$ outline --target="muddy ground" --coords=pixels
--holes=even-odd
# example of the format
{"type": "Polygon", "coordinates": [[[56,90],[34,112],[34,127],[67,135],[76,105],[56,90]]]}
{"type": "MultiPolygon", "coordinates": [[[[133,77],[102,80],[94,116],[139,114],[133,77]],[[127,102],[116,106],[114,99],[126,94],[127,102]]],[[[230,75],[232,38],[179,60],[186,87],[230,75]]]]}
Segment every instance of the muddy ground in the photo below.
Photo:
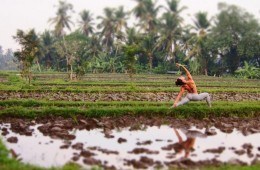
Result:
{"type": "MultiPolygon", "coordinates": [[[[211,131],[209,127],[215,127],[225,133],[229,133],[233,132],[234,128],[243,133],[245,136],[256,133],[260,133],[260,117],[251,118],[225,117],[217,117],[205,118],[201,120],[195,119],[178,119],[170,117],[150,117],[126,115],[124,116],[116,117],[89,118],[78,116],[76,119],[59,117],[50,117],[35,119],[34,120],[5,117],[0,118],[0,124],[5,123],[10,123],[11,127],[10,130],[21,135],[31,136],[34,130],[30,129],[30,125],[43,124],[37,128],[41,133],[54,139],[61,139],[71,141],[76,138],[74,135],[69,133],[70,130],[75,129],[83,130],[82,129],[90,130],[98,128],[103,129],[104,136],[107,138],[113,138],[112,130],[120,128],[130,127],[130,131],[140,130],[146,126],[160,126],[166,124],[172,127],[180,129],[182,128],[187,129],[194,126],[199,129],[205,129],[203,135],[209,136],[216,135],[216,131],[211,131]]],[[[84,149],[82,142],[71,146],[71,142],[66,142],[68,143],[60,147],[61,149],[65,149],[69,147],[79,150],[81,150],[80,154],[72,158],[72,161],[76,161],[81,157],[83,157],[83,162],[88,165],[99,165],[107,169],[116,169],[115,165],[108,167],[99,160],[92,157],[93,155],[92,151],[99,148],[92,148],[84,149]]],[[[209,165],[218,166],[222,164],[221,162],[216,159],[195,162],[188,158],[164,163],[169,167],[184,168],[194,168],[209,165]]],[[[126,165],[136,168],[140,168],[145,169],[151,167],[162,167],[161,163],[144,156],[143,156],[138,160],[125,160],[126,165]]],[[[252,156],[252,147],[249,143],[245,143],[242,150],[236,150],[237,154],[247,154],[249,157],[252,156]]],[[[137,154],[141,153],[154,154],[151,150],[137,148],[131,151],[132,153],[137,154]]],[[[206,151],[211,153],[220,152],[220,153],[226,148],[213,148],[206,151]]],[[[17,143],[18,138],[14,136],[7,138],[8,143],[17,143]]],[[[260,143],[258,149],[258,153],[255,160],[251,163],[259,163],[260,153],[260,143]]],[[[10,132],[6,127],[1,129],[3,137],[10,132]]],[[[113,151],[102,149],[102,152],[109,154],[118,154],[113,151]]],[[[238,160],[229,163],[233,164],[244,165],[244,163],[238,160]]],[[[127,139],[119,138],[117,143],[127,142],[127,139]]],[[[169,144],[168,149],[176,149],[177,146],[169,144]]],[[[140,143],[140,145],[149,145],[149,140],[144,143],[140,143]]]]}
{"type": "MultiPolygon", "coordinates": [[[[145,93],[133,92],[129,92],[97,93],[86,93],[64,92],[8,92],[0,91],[0,100],[19,99],[34,99],[41,100],[41,99],[53,101],[89,101],[93,102],[98,101],[158,101],[156,102],[163,101],[167,102],[171,100],[176,97],[179,93],[169,92],[159,92],[155,93],[149,92],[145,93]]],[[[245,100],[254,101],[260,101],[260,93],[251,93],[223,92],[214,93],[210,94],[213,100],[226,101],[247,101],[245,100]]]]}

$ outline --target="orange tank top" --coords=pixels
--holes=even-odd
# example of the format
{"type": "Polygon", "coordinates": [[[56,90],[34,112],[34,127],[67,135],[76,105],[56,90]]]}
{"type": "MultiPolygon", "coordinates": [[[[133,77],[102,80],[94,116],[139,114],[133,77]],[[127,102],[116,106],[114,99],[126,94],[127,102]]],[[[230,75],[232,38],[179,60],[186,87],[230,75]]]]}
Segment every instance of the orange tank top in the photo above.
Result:
{"type": "Polygon", "coordinates": [[[183,86],[185,90],[186,90],[190,93],[197,93],[197,88],[195,83],[193,81],[192,83],[188,83],[183,86]]]}

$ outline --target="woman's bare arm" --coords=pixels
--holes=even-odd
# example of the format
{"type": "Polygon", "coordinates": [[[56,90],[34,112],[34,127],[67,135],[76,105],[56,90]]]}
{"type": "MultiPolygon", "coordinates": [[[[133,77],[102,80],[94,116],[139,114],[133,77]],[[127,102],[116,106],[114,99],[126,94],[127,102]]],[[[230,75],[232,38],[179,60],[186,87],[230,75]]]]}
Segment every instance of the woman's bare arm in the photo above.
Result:
{"type": "Polygon", "coordinates": [[[173,106],[176,107],[176,106],[184,92],[185,91],[183,87],[181,87],[180,91],[174,102],[173,106]]]}
{"type": "Polygon", "coordinates": [[[186,67],[178,63],[176,63],[177,68],[178,67],[182,67],[186,73],[188,79],[192,79],[192,77],[190,73],[186,68],[186,67]]]}

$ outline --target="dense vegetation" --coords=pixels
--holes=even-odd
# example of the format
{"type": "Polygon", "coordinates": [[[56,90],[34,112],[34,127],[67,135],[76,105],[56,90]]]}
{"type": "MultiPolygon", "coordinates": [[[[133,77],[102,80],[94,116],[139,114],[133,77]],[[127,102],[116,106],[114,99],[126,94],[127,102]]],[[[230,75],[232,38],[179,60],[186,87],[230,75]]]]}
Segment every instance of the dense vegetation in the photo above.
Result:
{"type": "MultiPolygon", "coordinates": [[[[87,72],[99,73],[101,72],[116,73],[128,72],[130,75],[136,72],[145,72],[164,73],[170,70],[176,70],[174,62],[184,63],[188,66],[193,74],[216,75],[221,75],[229,73],[248,78],[259,78],[259,59],[260,53],[259,34],[260,26],[258,20],[251,15],[246,11],[237,6],[219,3],[219,13],[211,19],[209,19],[206,12],[198,12],[195,16],[191,16],[194,21],[192,25],[185,24],[181,13],[187,8],[179,5],[180,0],[167,0],[167,5],[162,7],[158,5],[152,0],[136,0],[136,6],[130,11],[125,11],[123,7],[115,8],[104,8],[104,15],[94,18],[91,11],[82,10],[79,14],[78,30],[66,34],[65,30],[70,30],[72,25],[71,14],[74,6],[64,1],[60,1],[57,10],[56,16],[50,19],[50,23],[54,26],[54,30],[48,30],[37,35],[34,29],[28,31],[18,30],[14,38],[20,45],[23,49],[14,52],[15,59],[19,62],[19,67],[24,75],[30,80],[32,79],[31,71],[54,70],[68,72],[71,79],[75,78],[75,74],[79,78],[87,72]],[[135,22],[131,23],[133,19],[135,22]]],[[[0,50],[1,69],[5,66],[9,57],[10,59],[10,51],[5,54],[0,50]]],[[[9,65],[14,65],[10,61],[9,65]]]]}

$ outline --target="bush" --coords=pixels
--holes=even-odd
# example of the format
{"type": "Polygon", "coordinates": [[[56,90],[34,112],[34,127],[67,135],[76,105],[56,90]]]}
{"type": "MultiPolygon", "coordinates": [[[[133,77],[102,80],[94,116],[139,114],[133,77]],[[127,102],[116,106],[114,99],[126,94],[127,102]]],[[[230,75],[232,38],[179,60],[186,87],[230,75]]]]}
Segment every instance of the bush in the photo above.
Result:
{"type": "Polygon", "coordinates": [[[244,63],[244,67],[239,69],[235,71],[235,75],[238,77],[253,79],[260,79],[260,69],[253,66],[249,64],[245,61],[244,63]]]}

